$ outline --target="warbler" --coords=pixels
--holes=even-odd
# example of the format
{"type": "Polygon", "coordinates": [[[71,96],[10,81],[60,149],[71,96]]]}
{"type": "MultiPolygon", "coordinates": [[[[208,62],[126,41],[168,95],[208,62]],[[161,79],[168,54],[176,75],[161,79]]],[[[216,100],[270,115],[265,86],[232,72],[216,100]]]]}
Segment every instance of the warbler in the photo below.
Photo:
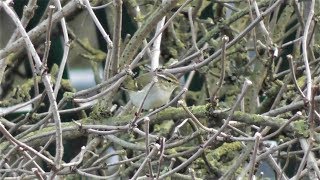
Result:
{"type": "Polygon", "coordinates": [[[179,82],[177,78],[173,74],[160,71],[152,72],[145,73],[141,75],[136,78],[130,78],[126,81],[123,89],[128,92],[130,100],[134,106],[139,107],[147,93],[147,96],[143,104],[142,109],[146,110],[156,108],[166,104],[170,101],[170,98],[173,91],[179,86],[179,82]],[[156,76],[157,81],[153,84],[153,80],[156,76]],[[150,89],[149,94],[148,92],[149,88],[150,89]]]}

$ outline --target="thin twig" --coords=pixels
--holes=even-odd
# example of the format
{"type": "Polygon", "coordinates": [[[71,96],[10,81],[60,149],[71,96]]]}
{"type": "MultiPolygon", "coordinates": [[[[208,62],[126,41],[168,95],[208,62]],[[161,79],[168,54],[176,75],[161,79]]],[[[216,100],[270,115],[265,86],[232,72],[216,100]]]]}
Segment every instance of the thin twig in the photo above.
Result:
{"type": "Polygon", "coordinates": [[[69,163],[64,163],[63,162],[62,167],[67,167],[76,166],[80,164],[83,160],[83,158],[85,151],[85,146],[83,146],[81,147],[80,156],[79,154],[78,158],[79,156],[78,161],[74,161],[69,163]]]}
{"type": "Polygon", "coordinates": [[[161,169],[161,167],[165,151],[166,145],[166,138],[164,137],[163,136],[160,140],[160,155],[158,161],[157,175],[156,179],[158,180],[160,175],[161,169]]]}
{"type": "Polygon", "coordinates": [[[114,2],[111,1],[103,5],[91,7],[93,10],[103,9],[112,4],[114,2]]]}
{"type": "Polygon", "coordinates": [[[304,94],[298,84],[297,81],[295,73],[295,67],[293,61],[293,57],[290,53],[288,56],[287,54],[287,58],[289,62],[290,68],[292,75],[292,79],[296,88],[297,89],[299,93],[302,98],[306,98],[304,94]]]}
{"type": "Polygon", "coordinates": [[[119,175],[121,171],[122,168],[121,165],[120,166],[116,172],[109,176],[101,176],[88,173],[85,172],[79,169],[75,169],[76,172],[80,175],[85,176],[91,179],[104,179],[102,180],[108,179],[112,179],[118,177],[119,177],[119,175]]]}
{"type": "MultiPolygon", "coordinates": [[[[61,85],[60,84],[62,79],[63,73],[65,69],[65,65],[66,65],[69,52],[70,46],[69,38],[67,30],[66,22],[64,17],[62,17],[61,20],[61,25],[64,39],[64,43],[63,56],[59,67],[59,71],[57,77],[56,76],[56,81],[55,85],[54,92],[55,97],[57,97],[58,92],[61,85]]],[[[62,9],[61,4],[59,0],[55,0],[54,2],[58,9],[58,11],[62,11],[62,9]]]]}
{"type": "Polygon", "coordinates": [[[155,144],[152,149],[150,153],[144,160],[137,171],[135,173],[132,177],[131,180],[133,180],[137,179],[142,170],[148,161],[150,158],[151,160],[151,157],[155,156],[158,151],[160,148],[161,147],[157,144],[155,144]]]}
{"type": "Polygon", "coordinates": [[[55,8],[55,6],[51,5],[49,5],[48,19],[48,23],[46,37],[45,48],[43,57],[42,61],[44,68],[47,68],[47,63],[50,49],[51,43],[51,39],[50,41],[51,37],[52,23],[52,15],[55,8]]]}
{"type": "Polygon", "coordinates": [[[311,0],[310,5],[310,11],[307,18],[307,21],[304,28],[302,42],[302,49],[303,59],[305,67],[305,72],[307,79],[306,81],[307,85],[307,93],[306,98],[309,102],[311,100],[312,92],[312,80],[311,73],[308,60],[307,44],[308,36],[309,29],[311,24],[314,13],[314,0],[311,0]]]}
{"type": "Polygon", "coordinates": [[[60,115],[58,114],[58,110],[56,100],[53,94],[53,90],[50,83],[50,79],[47,74],[45,69],[43,69],[43,65],[31,41],[29,37],[16,14],[13,11],[7,4],[1,1],[0,0],[0,5],[12,19],[16,25],[22,35],[23,38],[26,44],[26,46],[28,50],[31,54],[35,62],[36,68],[38,71],[42,76],[42,80],[45,86],[46,91],[49,98],[50,105],[52,109],[51,113],[52,112],[55,123],[56,131],[56,148],[55,165],[57,169],[60,169],[61,163],[62,162],[63,150],[62,135],[61,124],[60,115]]]}
{"type": "MultiPolygon", "coordinates": [[[[150,119],[149,117],[145,117],[144,119],[145,127],[145,134],[146,134],[145,138],[146,154],[148,156],[150,152],[149,145],[150,144],[149,133],[150,129],[149,131],[150,125],[150,119]]],[[[148,161],[148,165],[149,175],[151,178],[152,179],[153,179],[153,175],[152,166],[150,161],[148,161]]]]}
{"type": "Polygon", "coordinates": [[[83,0],[84,3],[86,8],[89,13],[91,17],[95,23],[100,32],[103,36],[103,37],[107,43],[109,51],[110,50],[113,48],[113,43],[110,38],[108,34],[106,32],[98,19],[92,10],[91,6],[88,0],[83,0]]]}
{"type": "MultiPolygon", "coordinates": [[[[163,110],[171,105],[180,99],[182,95],[186,93],[187,91],[186,87],[185,89],[184,87],[173,99],[163,106],[151,112],[146,115],[148,117],[150,117],[159,112],[163,110]]],[[[143,122],[143,119],[145,116],[141,118],[137,120],[136,119],[136,124],[139,124],[142,120],[143,122]]]]}
{"type": "MultiPolygon", "coordinates": [[[[185,106],[183,101],[181,100],[179,100],[178,102],[178,106],[179,104],[191,118],[192,121],[196,124],[202,129],[208,132],[212,132],[216,133],[218,131],[212,128],[209,128],[201,124],[201,123],[195,116],[188,108],[188,107],[185,106]]],[[[228,135],[222,134],[226,136],[228,135]]]]}
{"type": "Polygon", "coordinates": [[[108,34],[106,32],[98,19],[94,13],[88,0],[83,0],[84,3],[86,8],[90,15],[92,19],[95,23],[100,32],[105,40],[107,44],[108,52],[107,58],[106,61],[106,65],[104,71],[104,80],[108,79],[107,78],[108,71],[109,70],[105,69],[109,67],[107,65],[110,63],[111,59],[111,54],[113,47],[113,43],[110,38],[108,34]]]}
{"type": "Polygon", "coordinates": [[[279,128],[274,132],[268,135],[261,138],[261,141],[264,141],[269,139],[275,136],[281,132],[282,132],[283,129],[293,121],[297,120],[298,118],[302,116],[302,114],[299,110],[298,112],[295,112],[297,113],[293,116],[285,123],[279,128]]]}
{"type": "Polygon", "coordinates": [[[301,140],[303,139],[298,140],[300,141],[301,147],[302,147],[304,151],[304,155],[301,161],[298,169],[296,174],[295,175],[296,179],[295,177],[296,180],[300,179],[300,176],[301,172],[305,166],[305,164],[307,161],[307,159],[309,155],[313,143],[309,141],[309,143],[303,143],[306,142],[301,140]]]}
{"type": "MultiPolygon", "coordinates": [[[[248,33],[261,21],[264,19],[262,18],[269,14],[282,3],[283,3],[283,0],[278,0],[271,5],[266,11],[262,12],[260,16],[259,16],[249,25],[231,41],[230,42],[226,44],[226,49],[227,49],[234,45],[248,33]]],[[[192,70],[200,68],[206,65],[211,62],[217,62],[213,60],[221,55],[222,49],[218,49],[211,55],[203,61],[196,64],[192,64],[187,66],[174,68],[165,70],[165,72],[168,72],[174,74],[183,72],[187,72],[192,70]]]]}
{"type": "Polygon", "coordinates": [[[103,96],[104,96],[113,90],[119,87],[124,80],[125,80],[126,76],[124,76],[120,78],[117,82],[113,84],[108,88],[104,90],[100,93],[85,99],[74,99],[73,101],[77,103],[83,103],[92,101],[97,99],[103,96]]]}
{"type": "Polygon", "coordinates": [[[46,157],[40,153],[36,151],[36,150],[29,146],[24,143],[21,142],[14,138],[5,128],[1,122],[0,123],[0,130],[5,137],[11,142],[12,142],[13,145],[17,145],[23,149],[28,149],[26,150],[30,151],[35,154],[42,159],[48,163],[48,164],[53,165],[54,165],[54,162],[50,159],[46,157]]]}
{"type": "Polygon", "coordinates": [[[253,153],[250,159],[251,159],[250,164],[251,164],[251,168],[248,176],[249,180],[252,180],[254,175],[255,169],[256,160],[257,154],[259,148],[259,144],[261,139],[261,135],[258,131],[255,135],[255,141],[254,146],[253,153]]]}
{"type": "Polygon", "coordinates": [[[26,102],[22,103],[6,108],[1,108],[0,117],[3,117],[9,114],[10,113],[17,111],[19,109],[34,103],[35,102],[39,100],[42,96],[40,93],[39,95],[38,95],[32,99],[26,102]]]}
{"type": "MultiPolygon", "coordinates": [[[[157,84],[158,80],[156,76],[154,76],[152,82],[151,81],[150,85],[147,90],[145,95],[142,100],[139,106],[137,111],[136,112],[134,119],[133,119],[131,124],[135,126],[137,122],[138,118],[139,118],[143,108],[143,106],[151,90],[155,84],[156,82],[157,84]]],[[[150,96],[149,98],[151,98],[150,96]]]]}
{"type": "Polygon", "coordinates": [[[174,14],[170,17],[164,25],[159,31],[159,32],[154,35],[154,36],[149,42],[141,51],[132,62],[130,66],[136,65],[137,63],[143,56],[150,46],[156,41],[158,36],[167,28],[175,17],[182,11],[184,7],[188,5],[192,0],[187,0],[180,6],[178,10],[176,10],[174,14]]]}
{"type": "Polygon", "coordinates": [[[222,49],[221,56],[221,74],[219,80],[219,82],[216,89],[211,93],[210,101],[214,107],[214,104],[216,104],[216,96],[218,95],[221,88],[223,84],[225,76],[225,72],[226,56],[226,44],[229,40],[229,37],[224,35],[221,39],[222,40],[222,44],[221,49],[222,49]]]}
{"type": "MultiPolygon", "coordinates": [[[[47,143],[46,143],[44,147],[41,147],[40,151],[38,152],[41,153],[45,150],[47,149],[47,148],[51,143],[53,139],[53,136],[51,136],[47,143]]],[[[33,161],[38,157],[36,156],[35,156],[23,165],[21,167],[24,169],[25,168],[33,161]]]]}
{"type": "Polygon", "coordinates": [[[279,180],[282,180],[282,176],[286,170],[289,164],[290,156],[288,154],[290,151],[292,146],[290,144],[287,149],[287,157],[284,165],[282,169],[281,173],[278,177],[279,180]]]}
{"type": "Polygon", "coordinates": [[[240,102],[244,96],[247,91],[248,87],[252,84],[252,82],[248,80],[245,80],[241,93],[239,97],[233,107],[227,119],[221,128],[200,147],[197,152],[192,155],[188,160],[182,163],[170,171],[165,173],[159,177],[161,179],[171,175],[177,172],[188,165],[200,156],[204,151],[217,137],[223,130],[227,125],[231,119],[235,110],[238,106],[240,102]]]}
{"type": "Polygon", "coordinates": [[[119,62],[120,52],[122,24],[122,0],[115,0],[113,2],[115,9],[114,21],[113,36],[113,47],[111,50],[108,46],[108,50],[109,52],[107,55],[105,67],[104,72],[104,80],[108,80],[111,77],[115,75],[118,71],[119,62]]]}

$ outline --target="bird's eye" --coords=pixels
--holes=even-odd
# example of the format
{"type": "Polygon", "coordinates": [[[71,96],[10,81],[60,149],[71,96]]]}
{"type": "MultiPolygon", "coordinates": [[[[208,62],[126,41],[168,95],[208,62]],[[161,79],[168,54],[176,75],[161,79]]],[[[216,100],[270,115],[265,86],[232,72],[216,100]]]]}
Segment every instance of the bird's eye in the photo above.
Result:
{"type": "Polygon", "coordinates": [[[172,82],[170,79],[166,80],[170,83],[172,82]]]}

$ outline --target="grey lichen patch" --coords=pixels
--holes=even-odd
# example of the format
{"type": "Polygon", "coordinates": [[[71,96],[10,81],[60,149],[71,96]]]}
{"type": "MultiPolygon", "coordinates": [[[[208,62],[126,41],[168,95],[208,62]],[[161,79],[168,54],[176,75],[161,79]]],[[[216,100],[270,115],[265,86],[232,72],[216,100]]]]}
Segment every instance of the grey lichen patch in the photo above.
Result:
{"type": "Polygon", "coordinates": [[[74,98],[74,93],[72,92],[65,92],[63,95],[63,97],[67,99],[68,100],[70,100],[74,98]]]}
{"type": "MultiPolygon", "coordinates": [[[[210,166],[216,168],[217,171],[223,172],[229,169],[229,166],[233,164],[234,161],[238,159],[239,154],[241,153],[242,147],[241,143],[239,142],[234,142],[230,143],[224,143],[219,147],[213,150],[209,150],[209,149],[205,151],[205,155],[207,158],[208,162],[210,166]]],[[[194,166],[198,169],[198,168],[204,170],[206,165],[205,166],[204,160],[199,158],[196,162],[195,160],[194,166]]],[[[209,173],[210,172],[203,171],[200,173],[204,175],[209,173]]]]}
{"type": "MultiPolygon", "coordinates": [[[[10,106],[23,102],[27,101],[31,99],[30,92],[34,84],[34,83],[33,79],[28,79],[21,85],[17,85],[8,95],[4,100],[0,102],[0,106],[2,107],[6,107],[10,106]]],[[[40,81],[40,77],[38,77],[36,78],[37,82],[40,81]]]]}
{"type": "Polygon", "coordinates": [[[223,143],[223,145],[212,151],[211,156],[212,154],[212,158],[217,160],[219,161],[224,159],[221,158],[228,159],[233,158],[235,157],[233,153],[234,152],[241,152],[242,148],[241,143],[239,142],[234,142],[230,143],[223,143]]]}
{"type": "MultiPolygon", "coordinates": [[[[61,81],[61,88],[65,91],[76,92],[75,87],[74,89],[72,85],[70,81],[71,80],[63,79],[61,81]]],[[[57,64],[53,64],[52,68],[51,66],[50,74],[51,80],[53,84],[56,84],[56,79],[59,72],[59,66],[57,64]]]]}
{"type": "Polygon", "coordinates": [[[302,136],[304,137],[308,137],[309,135],[309,127],[306,121],[307,120],[300,120],[293,122],[293,124],[295,131],[296,135],[302,136]]]}
{"type": "Polygon", "coordinates": [[[174,127],[174,122],[171,120],[164,120],[166,121],[162,121],[161,124],[155,124],[154,129],[154,133],[164,136],[169,133],[172,128],[173,125],[174,127]]]}
{"type": "Polygon", "coordinates": [[[79,40],[77,41],[83,49],[85,49],[87,53],[82,53],[81,56],[82,56],[86,59],[90,61],[98,62],[102,62],[105,61],[107,54],[104,52],[100,50],[93,47],[89,40],[90,39],[84,38],[83,40],[79,40]]]}

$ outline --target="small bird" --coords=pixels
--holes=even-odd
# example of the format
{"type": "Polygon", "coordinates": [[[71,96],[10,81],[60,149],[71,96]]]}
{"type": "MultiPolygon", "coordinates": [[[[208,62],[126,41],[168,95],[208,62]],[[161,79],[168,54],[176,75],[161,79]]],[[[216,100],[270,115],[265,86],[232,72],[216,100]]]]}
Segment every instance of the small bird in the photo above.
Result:
{"type": "Polygon", "coordinates": [[[155,72],[149,72],[141,75],[134,79],[130,79],[130,80],[126,82],[124,90],[128,92],[130,100],[134,106],[139,107],[147,93],[148,94],[142,108],[146,110],[156,108],[164,105],[169,102],[172,93],[174,89],[178,87],[179,83],[178,79],[172,74],[159,71],[155,72]],[[156,81],[152,87],[154,77],[157,77],[158,81],[156,81]],[[148,92],[151,85],[152,86],[149,93],[148,92]]]}

